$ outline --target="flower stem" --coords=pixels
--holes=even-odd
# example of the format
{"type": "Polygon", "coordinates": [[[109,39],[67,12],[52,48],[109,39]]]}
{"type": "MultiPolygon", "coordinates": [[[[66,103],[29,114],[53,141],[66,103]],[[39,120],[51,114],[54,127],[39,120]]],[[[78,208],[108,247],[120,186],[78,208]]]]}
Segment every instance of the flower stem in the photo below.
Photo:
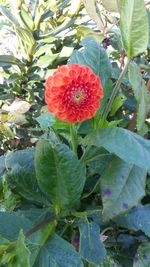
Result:
{"type": "Polygon", "coordinates": [[[106,120],[112,105],[115,98],[118,92],[119,92],[120,86],[124,77],[127,72],[129,63],[130,63],[130,60],[127,60],[127,61],[124,68],[121,73],[116,84],[114,88],[111,96],[104,112],[102,119],[102,121],[105,121],[106,120]]]}
{"type": "Polygon", "coordinates": [[[72,150],[77,154],[78,140],[77,132],[75,124],[70,124],[70,129],[71,143],[72,150]]]}

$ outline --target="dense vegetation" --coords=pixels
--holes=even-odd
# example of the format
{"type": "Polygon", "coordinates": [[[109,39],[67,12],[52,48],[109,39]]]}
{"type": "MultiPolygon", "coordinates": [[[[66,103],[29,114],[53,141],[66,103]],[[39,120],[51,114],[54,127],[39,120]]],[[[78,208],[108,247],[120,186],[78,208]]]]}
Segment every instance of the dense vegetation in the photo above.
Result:
{"type": "Polygon", "coordinates": [[[104,0],[100,1],[92,0],[36,0],[32,1],[18,0],[9,1],[0,1],[0,31],[3,38],[2,44],[6,46],[0,54],[0,72],[1,76],[0,91],[0,241],[0,266],[5,267],[142,267],[150,267],[150,148],[149,134],[150,94],[150,20],[149,1],[139,0],[104,0]],[[65,121],[61,121],[48,111],[44,98],[45,82],[56,70],[59,65],[78,64],[82,66],[87,66],[101,79],[104,95],[99,109],[93,118],[72,124],[65,121]]]}

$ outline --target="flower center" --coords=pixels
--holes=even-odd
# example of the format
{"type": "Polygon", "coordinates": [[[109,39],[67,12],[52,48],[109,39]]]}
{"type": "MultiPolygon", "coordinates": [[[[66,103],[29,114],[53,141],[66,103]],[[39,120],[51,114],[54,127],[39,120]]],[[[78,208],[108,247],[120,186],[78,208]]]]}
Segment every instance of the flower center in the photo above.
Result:
{"type": "Polygon", "coordinates": [[[84,101],[85,96],[83,90],[79,90],[75,92],[74,97],[75,102],[78,103],[82,101],[83,99],[84,101]]]}

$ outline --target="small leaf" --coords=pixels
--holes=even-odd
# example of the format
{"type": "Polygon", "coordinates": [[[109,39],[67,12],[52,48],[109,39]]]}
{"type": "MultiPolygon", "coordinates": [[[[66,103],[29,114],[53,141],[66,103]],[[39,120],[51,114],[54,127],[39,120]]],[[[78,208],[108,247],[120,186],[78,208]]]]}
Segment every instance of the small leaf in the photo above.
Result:
{"type": "Polygon", "coordinates": [[[100,240],[100,229],[98,225],[94,222],[88,223],[90,222],[84,222],[79,225],[80,233],[80,253],[81,257],[85,259],[87,261],[96,265],[99,265],[104,259],[106,254],[105,249],[101,241],[100,240]]]}
{"type": "Polygon", "coordinates": [[[62,144],[58,144],[54,146],[51,145],[49,141],[45,140],[40,140],[37,145],[36,149],[35,158],[35,165],[38,182],[41,189],[43,193],[47,194],[53,203],[55,205],[61,209],[68,208],[72,208],[78,204],[82,193],[85,182],[85,167],[81,165],[80,161],[78,160],[76,156],[67,146],[62,144]]]}
{"type": "Polygon", "coordinates": [[[52,126],[55,122],[55,118],[54,115],[48,112],[45,112],[45,113],[36,118],[36,120],[40,125],[40,127],[44,130],[48,130],[48,128],[52,126]]]}
{"type": "Polygon", "coordinates": [[[121,0],[120,3],[121,18],[120,21],[120,28],[124,47],[127,53],[128,58],[130,59],[145,51],[147,49],[148,41],[148,19],[144,0],[121,0]]]}
{"type": "Polygon", "coordinates": [[[2,133],[6,138],[10,139],[14,139],[14,137],[15,137],[13,132],[11,128],[9,128],[11,127],[6,124],[8,123],[0,123],[0,133],[2,133]]]}
{"type": "Polygon", "coordinates": [[[56,60],[59,55],[58,53],[56,54],[50,54],[41,56],[38,60],[35,65],[40,67],[41,68],[46,68],[50,65],[56,60]]]}
{"type": "Polygon", "coordinates": [[[70,56],[72,53],[74,48],[72,47],[67,46],[63,46],[63,47],[59,55],[59,57],[70,57],[70,56]]]}
{"type": "Polygon", "coordinates": [[[16,249],[15,247],[16,252],[16,256],[15,267],[31,267],[30,262],[30,253],[28,249],[25,244],[25,237],[22,230],[21,230],[19,234],[18,241],[17,239],[16,245],[16,249]]]}
{"type": "MultiPolygon", "coordinates": [[[[49,52],[53,46],[53,44],[50,44],[51,42],[48,44],[44,44],[43,46],[43,44],[39,46],[36,48],[36,52],[34,53],[34,57],[38,57],[42,55],[42,54],[46,54],[49,53],[49,52]]],[[[45,40],[44,41],[45,43],[45,40]]]]}
{"type": "Polygon", "coordinates": [[[103,214],[104,220],[108,220],[112,218],[122,212],[138,204],[139,202],[145,194],[146,176],[146,171],[135,166],[129,165],[127,163],[116,157],[115,157],[101,177],[101,185],[103,205],[103,214]]]}
{"type": "Polygon", "coordinates": [[[80,256],[75,250],[72,245],[71,245],[66,241],[60,237],[58,235],[54,234],[45,245],[41,250],[40,254],[38,258],[38,259],[33,267],[42,267],[40,266],[47,267],[83,267],[83,264],[80,258],[80,256]]]}
{"type": "Polygon", "coordinates": [[[9,110],[10,114],[15,115],[13,114],[19,113],[23,114],[25,113],[30,109],[31,105],[30,103],[29,105],[29,103],[18,98],[17,97],[9,107],[8,112],[9,110]]]}
{"type": "Polygon", "coordinates": [[[98,147],[102,147],[109,151],[111,153],[113,153],[125,161],[130,164],[134,164],[142,168],[147,170],[150,169],[150,141],[145,139],[142,137],[128,130],[122,128],[114,127],[107,127],[109,128],[105,128],[99,129],[88,135],[84,140],[84,144],[91,145],[98,147]]]}

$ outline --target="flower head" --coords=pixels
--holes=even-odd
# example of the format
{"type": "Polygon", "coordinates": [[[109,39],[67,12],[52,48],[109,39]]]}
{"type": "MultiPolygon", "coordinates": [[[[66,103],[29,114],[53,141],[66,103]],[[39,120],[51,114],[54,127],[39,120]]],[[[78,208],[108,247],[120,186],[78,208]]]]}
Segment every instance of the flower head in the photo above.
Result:
{"type": "Polygon", "coordinates": [[[89,67],[76,64],[69,64],[71,65],[61,66],[56,70],[52,76],[47,79],[45,85],[46,89],[45,96],[45,100],[48,106],[48,110],[54,114],[58,118],[63,121],[71,123],[81,122],[90,118],[93,117],[100,106],[100,100],[103,96],[103,91],[100,78],[96,75],[93,72],[89,67]]]}

